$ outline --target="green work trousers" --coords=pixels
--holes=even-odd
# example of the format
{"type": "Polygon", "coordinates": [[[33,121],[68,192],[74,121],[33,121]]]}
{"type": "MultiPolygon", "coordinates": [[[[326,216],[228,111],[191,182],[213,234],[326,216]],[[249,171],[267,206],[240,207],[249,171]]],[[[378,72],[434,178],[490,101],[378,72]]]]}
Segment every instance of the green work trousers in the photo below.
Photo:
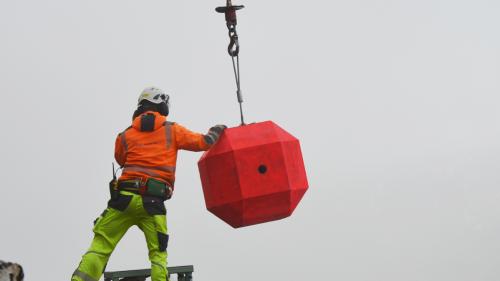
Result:
{"type": "Polygon", "coordinates": [[[150,263],[151,261],[151,277],[152,281],[163,281],[168,280],[167,263],[167,252],[168,238],[166,220],[166,211],[163,201],[155,197],[143,196],[128,192],[122,191],[118,197],[109,201],[107,209],[95,220],[93,231],[95,235],[90,247],[88,251],[84,254],[78,267],[72,277],[71,281],[95,281],[99,280],[103,273],[109,258],[118,243],[131,226],[136,225],[143,231],[147,244],[150,263]]]}

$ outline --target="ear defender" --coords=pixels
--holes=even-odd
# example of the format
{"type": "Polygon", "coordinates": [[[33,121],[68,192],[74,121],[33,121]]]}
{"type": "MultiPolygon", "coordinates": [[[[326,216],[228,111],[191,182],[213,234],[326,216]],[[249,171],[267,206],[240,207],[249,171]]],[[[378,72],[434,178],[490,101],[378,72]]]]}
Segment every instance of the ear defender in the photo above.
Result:
{"type": "Polygon", "coordinates": [[[169,107],[167,103],[163,102],[158,105],[158,111],[161,115],[168,116],[169,114],[169,107]]]}

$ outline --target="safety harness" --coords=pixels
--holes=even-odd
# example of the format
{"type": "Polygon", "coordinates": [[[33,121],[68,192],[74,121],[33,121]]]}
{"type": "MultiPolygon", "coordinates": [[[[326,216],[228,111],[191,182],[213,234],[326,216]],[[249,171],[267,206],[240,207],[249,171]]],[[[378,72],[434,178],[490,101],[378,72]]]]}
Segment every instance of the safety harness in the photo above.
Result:
{"type": "MultiPolygon", "coordinates": [[[[149,175],[148,177],[118,181],[116,174],[117,171],[114,167],[114,163],[112,163],[113,167],[113,178],[110,184],[111,199],[119,197],[120,191],[126,191],[141,195],[158,197],[164,200],[170,199],[173,191],[173,187],[161,181],[154,178],[161,176],[154,171],[157,170],[175,173],[175,167],[166,166],[156,167],[150,167],[135,165],[130,165],[126,164],[118,169],[123,169],[123,171],[138,171],[149,175]]],[[[146,132],[150,132],[154,130],[155,116],[148,114],[141,115],[141,131],[146,132]]],[[[172,140],[171,130],[174,123],[166,121],[162,124],[165,129],[166,144],[168,149],[170,147],[172,140]]],[[[122,143],[126,151],[127,149],[127,143],[125,137],[126,129],[122,134],[122,143]]]]}
{"type": "Polygon", "coordinates": [[[118,181],[117,187],[119,191],[126,191],[141,195],[152,196],[161,198],[165,200],[170,198],[172,194],[172,188],[164,183],[153,178],[148,178],[145,183],[139,179],[132,180],[118,181]]]}

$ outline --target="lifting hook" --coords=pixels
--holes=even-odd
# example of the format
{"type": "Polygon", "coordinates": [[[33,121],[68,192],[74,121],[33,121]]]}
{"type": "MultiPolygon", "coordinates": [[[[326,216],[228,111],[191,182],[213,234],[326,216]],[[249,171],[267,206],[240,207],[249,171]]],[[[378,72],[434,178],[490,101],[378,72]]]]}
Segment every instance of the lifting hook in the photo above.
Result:
{"type": "Polygon", "coordinates": [[[230,42],[227,49],[230,56],[232,60],[234,73],[236,82],[237,90],[236,92],[240,110],[241,125],[245,125],[244,118],[242,103],[243,103],[243,99],[241,91],[240,80],[240,73],[239,50],[239,43],[238,36],[236,30],[237,20],[236,11],[245,7],[242,5],[233,5],[231,0],[226,0],[226,6],[219,7],[215,8],[218,13],[225,13],[226,25],[229,31],[230,42]]]}
{"type": "Polygon", "coordinates": [[[244,8],[244,5],[232,5],[231,0],[226,0],[226,6],[219,7],[215,8],[218,13],[225,13],[226,24],[229,31],[230,43],[228,47],[228,52],[231,57],[236,57],[239,53],[239,47],[238,36],[236,31],[237,19],[236,11],[244,8]]]}

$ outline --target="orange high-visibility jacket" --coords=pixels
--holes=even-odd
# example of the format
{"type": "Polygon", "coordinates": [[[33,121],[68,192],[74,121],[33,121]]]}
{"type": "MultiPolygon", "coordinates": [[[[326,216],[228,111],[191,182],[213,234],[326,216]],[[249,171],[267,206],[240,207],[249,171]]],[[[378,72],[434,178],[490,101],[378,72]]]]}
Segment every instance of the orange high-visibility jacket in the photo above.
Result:
{"type": "Polygon", "coordinates": [[[148,111],[135,118],[131,126],[117,136],[115,147],[115,159],[123,169],[122,174],[119,180],[124,180],[141,179],[144,183],[147,178],[154,178],[164,182],[173,188],[175,179],[175,172],[177,156],[177,151],[180,149],[192,151],[201,151],[208,150],[211,145],[206,142],[203,134],[193,132],[176,123],[167,122],[165,117],[156,112],[148,111]]]}

